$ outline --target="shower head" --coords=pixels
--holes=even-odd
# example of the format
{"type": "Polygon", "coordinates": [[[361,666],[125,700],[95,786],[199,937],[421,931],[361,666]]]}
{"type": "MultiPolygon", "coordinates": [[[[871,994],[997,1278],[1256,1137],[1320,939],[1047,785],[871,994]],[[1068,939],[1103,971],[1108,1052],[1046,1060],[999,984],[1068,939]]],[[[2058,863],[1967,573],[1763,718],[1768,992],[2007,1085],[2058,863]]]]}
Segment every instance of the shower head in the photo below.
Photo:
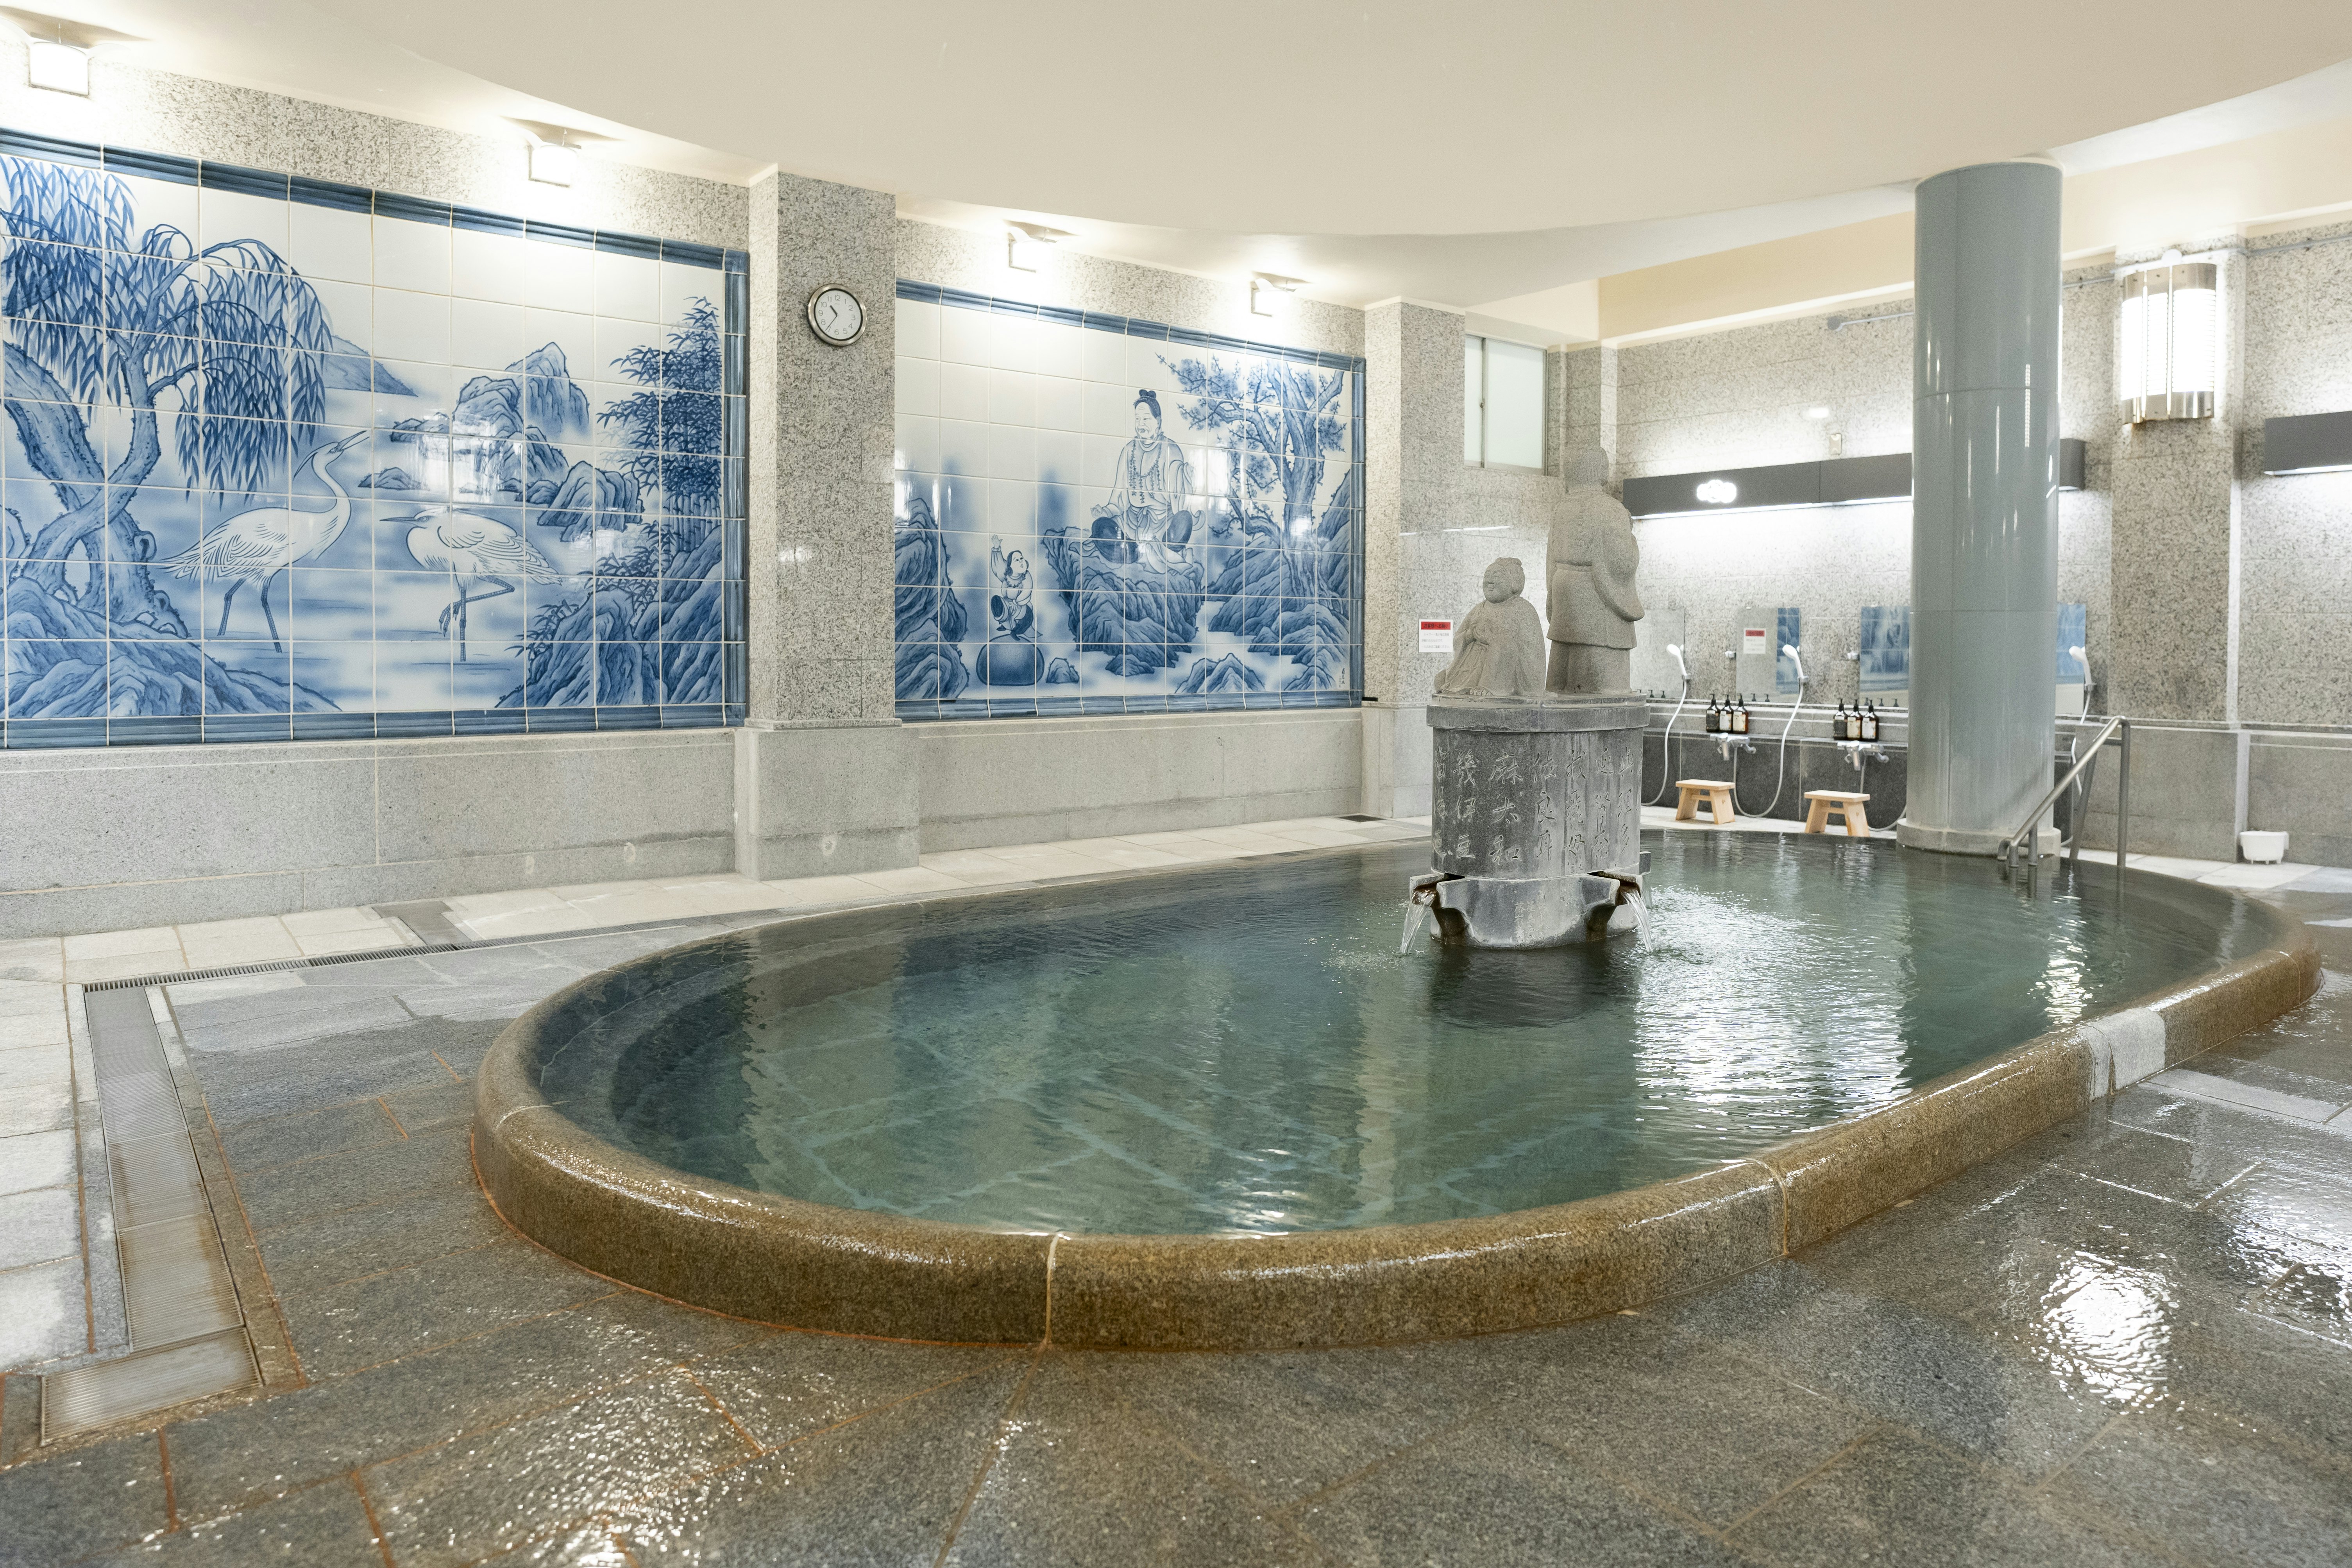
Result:
{"type": "Polygon", "coordinates": [[[2069,654],[2079,662],[2086,664],[2086,653],[2084,648],[2079,645],[2072,647],[2068,649],[2069,654]]]}
{"type": "Polygon", "coordinates": [[[1677,666],[1684,682],[1688,685],[1690,678],[1681,645],[1668,644],[1665,650],[1674,659],[1677,666]]]}
{"type": "Polygon", "coordinates": [[[1794,644],[1783,644],[1780,652],[1795,663],[1798,679],[1801,686],[1806,683],[1807,679],[1805,675],[1799,648],[1794,644]]]}

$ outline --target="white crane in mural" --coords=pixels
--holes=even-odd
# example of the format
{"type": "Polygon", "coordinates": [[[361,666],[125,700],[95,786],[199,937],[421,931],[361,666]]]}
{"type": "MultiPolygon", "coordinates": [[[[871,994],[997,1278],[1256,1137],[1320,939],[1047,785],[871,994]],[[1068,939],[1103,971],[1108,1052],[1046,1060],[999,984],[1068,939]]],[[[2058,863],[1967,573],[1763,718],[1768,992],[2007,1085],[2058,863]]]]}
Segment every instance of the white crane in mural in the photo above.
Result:
{"type": "Polygon", "coordinates": [[[215,637],[225,637],[234,596],[247,584],[257,584],[263,611],[274,646],[283,651],[283,642],[267,598],[269,578],[296,563],[318,556],[332,546],[350,522],[353,499],[328,471],[329,460],[370,434],[364,430],[318,449],[310,462],[313,471],[335,500],[324,512],[285,507],[259,507],[231,516],[203,534],[193,547],[162,563],[183,579],[201,574],[213,584],[226,583],[215,637]]]}
{"type": "Polygon", "coordinates": [[[459,663],[467,660],[467,608],[471,603],[515,592],[512,584],[502,579],[520,576],[538,584],[560,581],[560,573],[511,526],[477,514],[437,507],[398,521],[416,523],[406,538],[407,550],[422,568],[453,574],[457,595],[440,615],[440,628],[446,637],[455,616],[459,663]],[[475,584],[487,581],[493,585],[485,592],[474,593],[475,584]]]}

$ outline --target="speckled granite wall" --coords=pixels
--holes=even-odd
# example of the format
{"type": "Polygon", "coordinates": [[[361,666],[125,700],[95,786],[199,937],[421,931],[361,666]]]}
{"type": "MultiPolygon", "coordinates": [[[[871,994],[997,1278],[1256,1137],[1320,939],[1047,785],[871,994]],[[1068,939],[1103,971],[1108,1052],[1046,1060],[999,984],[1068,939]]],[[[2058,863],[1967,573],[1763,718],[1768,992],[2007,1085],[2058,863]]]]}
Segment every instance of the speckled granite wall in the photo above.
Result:
{"type": "MultiPolygon", "coordinates": [[[[2111,564],[2114,622],[2109,642],[2108,703],[2138,718],[2234,721],[2231,583],[2237,437],[2243,424],[2245,263],[2242,246],[2233,240],[2225,246],[2181,247],[2221,267],[2223,382],[2212,420],[2154,422],[2118,428],[2111,468],[2114,521],[2111,564]]],[[[2135,253],[2117,257],[2125,264],[2156,258],[2135,253]]],[[[2117,424],[2111,404],[2105,423],[2117,424]]]]}
{"type": "Polygon", "coordinates": [[[2245,386],[2243,431],[2239,445],[2241,625],[2239,648],[2239,711],[2244,722],[2266,724],[2352,724],[2352,658],[2347,658],[2347,616],[2352,616],[2352,473],[2271,477],[2262,475],[2261,423],[2267,418],[2352,409],[2352,223],[2340,222],[2264,237],[2250,245],[2245,268],[2245,386]],[[2309,248],[2280,249],[2313,239],[2330,241],[2309,248]]]}
{"type": "Polygon", "coordinates": [[[891,531],[896,202],[889,195],[777,173],[752,185],[751,440],[751,712],[755,722],[855,722],[892,719],[893,556],[891,531]],[[803,316],[808,296],[827,283],[847,286],[865,304],[864,335],[844,349],[819,341],[803,316]]]}
{"type": "MultiPolygon", "coordinates": [[[[1417,815],[1429,810],[1432,741],[1423,716],[1435,678],[1452,656],[1419,652],[1418,622],[1423,618],[1460,619],[1479,598],[1484,568],[1497,556],[1517,556],[1527,569],[1529,599],[1542,614],[1544,558],[1553,515],[1565,500],[1558,475],[1473,468],[1464,463],[1463,318],[1450,312],[1406,302],[1389,302],[1366,312],[1368,494],[1367,688],[1394,712],[1392,815],[1417,815]]],[[[1558,379],[1547,363],[1548,401],[1558,414],[1577,403],[1563,363],[1558,379]]]]}
{"type": "Polygon", "coordinates": [[[0,122],[36,132],[278,171],[554,222],[738,248],[746,245],[747,216],[740,186],[585,156],[570,188],[530,182],[523,138],[470,134],[248,89],[150,70],[101,53],[91,61],[92,92],[87,100],[28,88],[24,44],[13,34],[0,47],[0,122]]]}

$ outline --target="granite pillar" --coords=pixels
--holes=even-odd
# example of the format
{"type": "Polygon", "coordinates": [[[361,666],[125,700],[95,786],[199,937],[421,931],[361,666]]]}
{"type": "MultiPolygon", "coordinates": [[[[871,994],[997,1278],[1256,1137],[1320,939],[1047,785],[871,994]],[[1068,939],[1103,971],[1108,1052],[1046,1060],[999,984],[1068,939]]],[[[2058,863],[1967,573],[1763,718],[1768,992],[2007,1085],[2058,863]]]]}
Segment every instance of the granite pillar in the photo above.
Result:
{"type": "Polygon", "coordinates": [[[896,203],[892,195],[773,173],[750,187],[749,722],[739,737],[736,820],[738,868],[759,879],[873,869],[915,863],[919,845],[919,775],[911,738],[894,716],[893,531],[892,527],[896,203]],[[827,284],[848,288],[865,306],[864,333],[845,348],[819,340],[805,318],[810,294],[827,284]]]}
{"type": "Polygon", "coordinates": [[[1418,816],[1430,810],[1431,740],[1422,713],[1433,677],[1451,657],[1419,653],[1417,621],[1425,616],[1451,617],[1476,598],[1476,576],[1497,550],[1492,539],[1479,539],[1477,560],[1439,563],[1460,512],[1463,467],[1463,315],[1397,300],[1374,305],[1366,311],[1366,747],[1383,753],[1366,762],[1364,812],[1378,816],[1418,816]],[[1391,716],[1369,717],[1375,708],[1391,716]]]}
{"type": "Polygon", "coordinates": [[[2109,662],[2110,710],[2147,720],[2236,721],[2239,542],[2238,450],[2243,405],[2245,261],[2242,245],[2200,252],[2195,258],[2219,263],[2221,299],[2219,380],[2213,416],[2125,425],[2114,448],[2110,586],[2113,623],[2109,662]]]}
{"type": "Polygon", "coordinates": [[[1896,830],[1906,846],[1990,855],[2050,784],[2054,727],[2058,396],[2060,170],[2043,162],[1971,165],[1927,179],[1916,190],[1913,437],[1911,769],[1906,815],[1896,830]]]}

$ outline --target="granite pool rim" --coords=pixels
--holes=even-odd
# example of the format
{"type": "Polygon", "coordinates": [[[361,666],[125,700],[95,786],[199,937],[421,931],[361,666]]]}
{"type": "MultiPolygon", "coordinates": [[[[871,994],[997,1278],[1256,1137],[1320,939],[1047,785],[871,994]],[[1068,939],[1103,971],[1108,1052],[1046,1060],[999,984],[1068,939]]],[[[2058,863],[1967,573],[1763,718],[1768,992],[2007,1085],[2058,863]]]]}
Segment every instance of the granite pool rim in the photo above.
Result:
{"type": "MultiPolygon", "coordinates": [[[[2317,946],[2300,921],[2244,895],[2212,889],[2262,931],[2249,955],[1991,1055],[1919,1087],[1899,1100],[1696,1173],[1611,1194],[1496,1215],[1262,1236],[1007,1233],[780,1196],[678,1171],[586,1132],[542,1096],[528,1065],[543,1026],[614,971],[586,976],[546,998],[501,1030],[479,1068],[472,1143],[476,1173],[499,1215],[523,1236],[590,1271],[658,1295],[746,1319],[819,1331],[929,1342],[1103,1349],[1235,1351],[1405,1342],[1542,1327],[1637,1307],[1708,1286],[1828,1238],[2107,1097],[2298,1005],[2319,985],[2317,946]]],[[[761,924],[792,924],[1040,890],[1034,882],[812,911],[761,924]]],[[[1160,879],[1156,868],[1072,879],[1097,883],[1160,879]]],[[[1260,859],[1356,855],[1373,846],[1347,846],[1260,859]]],[[[730,938],[703,937],[665,953],[730,938]]]]}

